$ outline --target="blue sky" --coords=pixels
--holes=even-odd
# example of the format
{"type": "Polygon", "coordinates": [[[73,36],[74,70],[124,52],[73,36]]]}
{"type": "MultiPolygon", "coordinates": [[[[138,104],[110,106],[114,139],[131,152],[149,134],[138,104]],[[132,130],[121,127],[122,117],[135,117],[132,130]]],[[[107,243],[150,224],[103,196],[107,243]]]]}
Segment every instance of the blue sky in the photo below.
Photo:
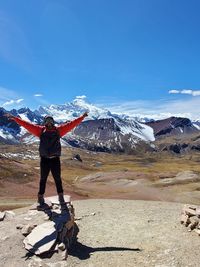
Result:
{"type": "Polygon", "coordinates": [[[198,117],[198,109],[200,102],[200,55],[199,51],[200,43],[199,29],[200,25],[200,2],[195,0],[85,0],[0,0],[0,105],[8,109],[27,106],[33,109],[39,105],[58,104],[72,101],[77,95],[86,95],[90,102],[110,108],[114,111],[137,112],[146,114],[163,113],[185,114],[189,116],[198,117]]]}

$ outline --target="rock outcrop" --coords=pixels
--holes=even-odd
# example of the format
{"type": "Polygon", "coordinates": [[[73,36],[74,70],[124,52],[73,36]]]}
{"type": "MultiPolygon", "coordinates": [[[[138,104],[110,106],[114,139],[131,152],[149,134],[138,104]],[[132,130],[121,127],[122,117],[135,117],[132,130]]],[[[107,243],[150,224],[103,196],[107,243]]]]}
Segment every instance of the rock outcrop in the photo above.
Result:
{"type": "Polygon", "coordinates": [[[184,205],[181,216],[181,223],[187,227],[189,232],[193,230],[199,235],[200,235],[200,206],[194,205],[184,205]]]}
{"type": "MultiPolygon", "coordinates": [[[[29,225],[23,228],[26,235],[32,228],[32,231],[26,237],[23,242],[26,249],[32,253],[36,255],[42,255],[45,253],[51,253],[59,249],[66,252],[65,253],[64,259],[66,259],[68,255],[68,249],[73,245],[76,240],[76,236],[78,232],[78,229],[74,221],[74,209],[72,204],[70,200],[70,196],[64,195],[65,201],[64,206],[59,203],[57,196],[53,197],[45,198],[45,205],[43,211],[46,215],[45,219],[50,221],[41,224],[34,227],[34,225],[29,225]]],[[[32,208],[35,209],[34,205],[32,208]]]]}
{"type": "MultiPolygon", "coordinates": [[[[45,198],[45,206],[39,207],[36,202],[33,206],[31,206],[28,212],[25,217],[23,217],[19,224],[16,225],[16,229],[20,230],[21,234],[25,236],[25,239],[23,240],[24,248],[30,252],[28,253],[34,254],[38,256],[42,256],[46,253],[51,254],[54,252],[59,250],[63,252],[62,259],[66,259],[68,255],[68,250],[76,241],[77,236],[78,232],[78,228],[75,221],[74,209],[69,196],[64,195],[65,203],[60,204],[57,196],[53,197],[45,198]]],[[[12,211],[6,211],[4,212],[0,212],[0,220],[12,220],[16,214],[12,211]]]]}

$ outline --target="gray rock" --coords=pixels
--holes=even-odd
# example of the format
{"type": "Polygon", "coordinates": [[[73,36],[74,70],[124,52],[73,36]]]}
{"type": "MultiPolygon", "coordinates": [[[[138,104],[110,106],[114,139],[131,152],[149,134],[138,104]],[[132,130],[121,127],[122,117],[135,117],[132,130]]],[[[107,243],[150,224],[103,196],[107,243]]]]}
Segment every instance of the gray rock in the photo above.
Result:
{"type": "Polygon", "coordinates": [[[17,224],[16,227],[16,229],[20,229],[20,230],[25,226],[22,224],[17,224]]]}
{"type": "MultiPolygon", "coordinates": [[[[45,202],[48,201],[49,201],[53,204],[59,205],[60,203],[58,199],[58,196],[51,196],[53,197],[49,197],[45,198],[45,202]]],[[[70,202],[71,201],[71,197],[68,195],[64,195],[64,199],[66,203],[70,202]]]]}
{"type": "Polygon", "coordinates": [[[0,212],[0,221],[3,221],[5,216],[5,212],[0,212]]]}
{"type": "Polygon", "coordinates": [[[35,227],[36,226],[32,224],[28,224],[22,227],[24,228],[21,229],[21,233],[25,236],[26,236],[32,232],[32,231],[35,227]]]}
{"type": "Polygon", "coordinates": [[[196,215],[196,211],[193,209],[189,208],[185,208],[184,211],[184,213],[190,217],[191,216],[195,216],[196,215]]]}
{"type": "Polygon", "coordinates": [[[200,208],[199,206],[196,210],[196,215],[200,217],[200,208]]]}
{"type": "Polygon", "coordinates": [[[51,249],[55,243],[57,238],[57,232],[55,227],[55,223],[51,221],[52,222],[47,222],[40,225],[33,229],[31,233],[25,238],[23,242],[25,246],[26,249],[37,255],[39,255],[45,252],[47,252],[51,250],[51,249]]]}
{"type": "Polygon", "coordinates": [[[182,214],[181,217],[181,223],[185,225],[186,227],[190,222],[188,215],[184,214],[182,214]]]}
{"type": "Polygon", "coordinates": [[[194,229],[195,232],[199,235],[200,235],[200,229],[194,229]]]}
{"type": "Polygon", "coordinates": [[[11,220],[15,217],[15,213],[12,211],[5,211],[5,218],[9,220],[11,220]]]}
{"type": "Polygon", "coordinates": [[[65,244],[64,243],[60,243],[58,246],[58,250],[59,249],[63,251],[65,250],[65,244]]]}

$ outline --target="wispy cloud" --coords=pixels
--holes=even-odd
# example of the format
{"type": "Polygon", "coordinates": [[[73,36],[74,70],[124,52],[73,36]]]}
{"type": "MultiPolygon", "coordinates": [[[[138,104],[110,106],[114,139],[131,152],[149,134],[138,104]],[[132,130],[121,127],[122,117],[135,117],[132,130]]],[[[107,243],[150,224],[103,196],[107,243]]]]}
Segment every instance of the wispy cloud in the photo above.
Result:
{"type": "Polygon", "coordinates": [[[200,118],[199,108],[200,106],[200,98],[192,98],[188,99],[172,100],[167,99],[163,100],[140,100],[132,101],[116,102],[105,104],[101,104],[101,107],[105,107],[113,113],[121,114],[125,114],[134,117],[146,117],[156,119],[161,119],[173,116],[182,117],[186,117],[195,120],[200,118]]]}
{"type": "Polygon", "coordinates": [[[171,90],[170,89],[169,94],[179,94],[181,92],[178,90],[171,90]]]}
{"type": "Polygon", "coordinates": [[[34,94],[35,97],[42,97],[44,95],[40,94],[34,94]]]}
{"type": "Polygon", "coordinates": [[[185,89],[181,89],[183,90],[169,90],[169,94],[185,94],[195,96],[200,96],[200,90],[185,89]]]}
{"type": "Polygon", "coordinates": [[[8,89],[4,87],[1,87],[0,85],[0,101],[4,101],[16,98],[18,98],[18,97],[17,93],[13,90],[8,89]]]}
{"type": "Polygon", "coordinates": [[[15,108],[16,105],[18,105],[18,108],[19,106],[24,100],[24,99],[20,97],[16,91],[3,87],[0,87],[0,104],[3,108],[4,107],[15,108]],[[13,107],[12,106],[13,104],[13,107]]]}
{"type": "Polygon", "coordinates": [[[4,104],[3,102],[3,106],[2,104],[3,107],[12,105],[16,104],[20,104],[24,99],[18,99],[14,100],[12,99],[8,101],[7,100],[4,104]]]}

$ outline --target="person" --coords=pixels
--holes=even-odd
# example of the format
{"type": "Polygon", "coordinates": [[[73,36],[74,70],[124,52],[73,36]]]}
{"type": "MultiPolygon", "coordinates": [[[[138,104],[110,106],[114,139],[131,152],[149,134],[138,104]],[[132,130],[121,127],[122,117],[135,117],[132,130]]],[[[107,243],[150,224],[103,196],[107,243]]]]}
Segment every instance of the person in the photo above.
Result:
{"type": "Polygon", "coordinates": [[[38,200],[39,206],[43,206],[45,204],[44,197],[47,179],[50,172],[50,170],[54,179],[57,191],[59,201],[61,205],[65,205],[65,201],[64,199],[62,182],[61,177],[61,163],[60,165],[61,147],[60,138],[64,136],[68,132],[70,131],[83,121],[83,119],[89,114],[86,112],[78,118],[72,121],[63,123],[63,124],[56,126],[53,117],[48,115],[44,117],[43,125],[39,125],[35,124],[25,121],[8,113],[4,114],[8,119],[14,121],[21,126],[25,128],[32,134],[40,138],[39,150],[40,158],[40,179],[38,195],[38,200]]]}

